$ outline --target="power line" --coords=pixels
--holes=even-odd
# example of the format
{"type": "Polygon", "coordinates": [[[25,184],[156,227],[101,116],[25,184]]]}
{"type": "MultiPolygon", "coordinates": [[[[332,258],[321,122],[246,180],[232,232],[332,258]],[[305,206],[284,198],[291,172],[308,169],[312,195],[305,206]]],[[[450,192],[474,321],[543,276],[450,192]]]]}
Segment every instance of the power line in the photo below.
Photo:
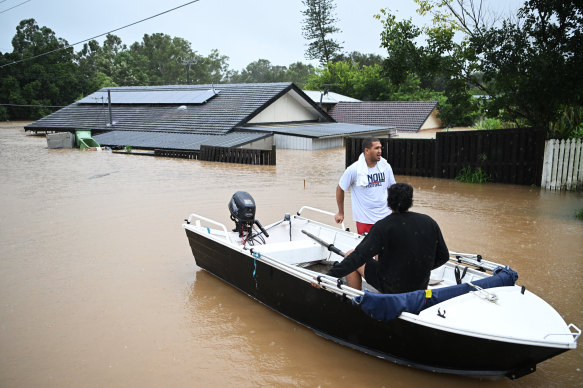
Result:
{"type": "Polygon", "coordinates": [[[67,106],[46,105],[26,104],[6,104],[0,103],[0,106],[4,106],[21,107],[36,107],[55,108],[62,108],[67,106]]]}
{"type": "Polygon", "coordinates": [[[74,46],[109,34],[126,28],[140,23],[154,18],[173,11],[191,4],[200,1],[198,0],[194,0],[176,7],[146,18],[118,28],[110,31],[75,43],[53,50],[43,53],[37,55],[29,58],[26,58],[3,65],[0,66],[0,68],[23,62],[29,60],[38,58],[55,52],[69,48],[74,46]]]}
{"type": "MultiPolygon", "coordinates": [[[[2,11],[0,11],[0,14],[4,13],[10,10],[26,3],[32,0],[27,0],[23,2],[12,7],[2,11]]],[[[5,0],[1,2],[7,1],[5,0]]]]}

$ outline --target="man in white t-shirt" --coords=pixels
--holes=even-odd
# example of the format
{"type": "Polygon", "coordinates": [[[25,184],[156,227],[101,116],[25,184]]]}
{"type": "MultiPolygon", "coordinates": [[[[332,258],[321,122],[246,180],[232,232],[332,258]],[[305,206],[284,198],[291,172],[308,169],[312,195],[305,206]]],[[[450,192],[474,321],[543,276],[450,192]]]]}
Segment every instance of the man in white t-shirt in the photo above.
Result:
{"type": "Polygon", "coordinates": [[[336,189],[336,198],[339,212],[335,215],[335,221],[340,224],[344,219],[344,202],[345,192],[350,189],[351,193],[353,216],[359,234],[368,233],[373,224],[391,213],[387,203],[387,188],[396,183],[391,166],[381,155],[382,147],[379,139],[368,138],[363,141],[363,151],[358,160],[348,167],[343,174],[336,189]]]}

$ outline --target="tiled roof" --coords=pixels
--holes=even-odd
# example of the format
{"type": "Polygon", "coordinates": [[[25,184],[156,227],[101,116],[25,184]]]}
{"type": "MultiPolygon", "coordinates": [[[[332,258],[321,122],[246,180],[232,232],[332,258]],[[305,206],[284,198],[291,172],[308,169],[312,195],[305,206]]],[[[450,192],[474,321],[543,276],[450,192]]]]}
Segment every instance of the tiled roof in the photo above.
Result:
{"type": "Polygon", "coordinates": [[[208,135],[185,133],[152,132],[132,131],[111,131],[102,134],[94,135],[93,138],[102,146],[124,146],[128,145],[134,148],[151,149],[184,150],[190,150],[199,151],[201,145],[208,145],[222,147],[237,147],[272,135],[271,133],[255,132],[233,132],[223,135],[208,135]]]}
{"type": "Polygon", "coordinates": [[[340,102],[333,107],[329,113],[337,122],[344,123],[350,123],[368,125],[394,126],[399,131],[418,132],[437,105],[436,101],[392,101],[390,102],[340,102]]]}
{"type": "MultiPolygon", "coordinates": [[[[99,91],[101,96],[110,88],[112,95],[111,107],[114,126],[109,126],[109,110],[107,104],[83,103],[74,103],[25,127],[26,130],[66,130],[87,129],[97,131],[156,131],[180,133],[211,134],[225,134],[238,125],[242,125],[260,111],[292,88],[300,95],[305,94],[292,83],[268,83],[266,84],[237,84],[191,85],[104,88],[99,91]],[[190,90],[196,91],[214,89],[219,92],[203,104],[115,104],[115,93],[142,91],[173,91],[182,92],[190,90]]],[[[325,112],[317,109],[316,105],[309,98],[304,97],[326,121],[333,121],[325,112]]]]}

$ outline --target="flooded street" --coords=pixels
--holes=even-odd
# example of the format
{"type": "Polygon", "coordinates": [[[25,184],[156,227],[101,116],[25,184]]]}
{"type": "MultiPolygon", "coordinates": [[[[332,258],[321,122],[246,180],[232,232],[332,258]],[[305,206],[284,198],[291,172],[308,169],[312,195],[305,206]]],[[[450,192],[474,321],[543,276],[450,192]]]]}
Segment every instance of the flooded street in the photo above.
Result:
{"type": "MultiPolygon", "coordinates": [[[[338,345],[275,313],[196,266],[181,223],[192,211],[231,226],[227,204],[235,190],[246,190],[256,199],[257,217],[264,226],[307,205],[335,212],[335,187],[344,169],[344,150],[304,151],[277,150],[277,166],[251,166],[73,150],[48,150],[45,137],[26,135],[21,124],[0,124],[0,387],[74,387],[317,386],[548,387],[583,386],[583,339],[577,348],[538,365],[538,371],[519,380],[483,381],[431,373],[392,364],[338,345]]],[[[583,205],[583,193],[556,193],[533,187],[494,184],[476,185],[438,179],[397,176],[397,181],[411,183],[415,189],[413,210],[431,215],[440,225],[450,250],[481,254],[488,260],[509,265],[520,274],[517,282],[549,302],[567,321],[583,329],[583,222],[573,216],[583,205]]],[[[347,226],[355,230],[347,196],[347,226]]]]}

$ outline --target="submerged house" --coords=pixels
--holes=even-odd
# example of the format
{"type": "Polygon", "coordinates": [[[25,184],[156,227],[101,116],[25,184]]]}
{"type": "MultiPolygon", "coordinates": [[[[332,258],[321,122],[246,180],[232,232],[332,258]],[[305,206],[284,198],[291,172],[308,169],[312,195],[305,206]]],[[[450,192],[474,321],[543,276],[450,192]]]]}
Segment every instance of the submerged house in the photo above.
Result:
{"type": "Polygon", "coordinates": [[[169,86],[123,87],[104,88],[25,127],[26,131],[37,131],[74,132],[78,130],[90,130],[94,139],[102,146],[120,147],[129,146],[136,149],[200,151],[202,146],[262,149],[283,148],[315,150],[342,146],[344,137],[373,135],[378,137],[389,136],[395,129],[389,125],[365,125],[354,123],[338,123],[292,82],[257,84],[177,85],[169,86]]]}
{"type": "Polygon", "coordinates": [[[416,133],[422,130],[441,128],[442,126],[441,120],[437,116],[437,101],[383,101],[351,102],[341,101],[334,105],[329,112],[333,119],[338,122],[364,125],[383,126],[391,126],[396,128],[397,132],[416,133]]]}

